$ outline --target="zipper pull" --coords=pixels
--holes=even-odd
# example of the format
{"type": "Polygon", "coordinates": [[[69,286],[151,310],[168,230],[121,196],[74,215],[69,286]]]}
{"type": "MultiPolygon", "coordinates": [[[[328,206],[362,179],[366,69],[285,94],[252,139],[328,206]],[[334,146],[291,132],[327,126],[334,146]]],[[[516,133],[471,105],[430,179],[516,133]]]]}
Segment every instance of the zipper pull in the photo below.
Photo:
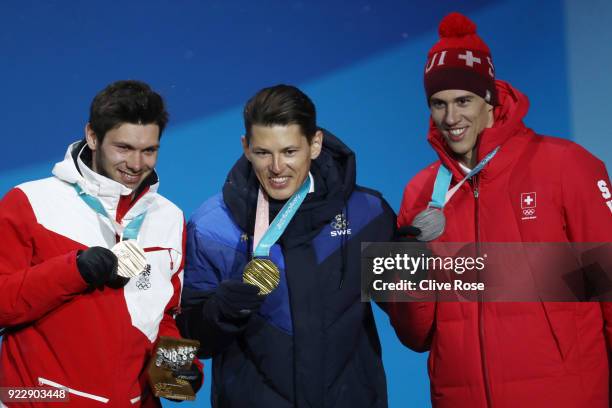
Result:
{"type": "Polygon", "coordinates": [[[479,197],[479,192],[478,188],[474,188],[474,197],[477,198],[479,197]]]}
{"type": "Polygon", "coordinates": [[[174,261],[172,257],[172,253],[170,248],[167,249],[170,259],[170,270],[172,271],[174,268],[174,261]]]}

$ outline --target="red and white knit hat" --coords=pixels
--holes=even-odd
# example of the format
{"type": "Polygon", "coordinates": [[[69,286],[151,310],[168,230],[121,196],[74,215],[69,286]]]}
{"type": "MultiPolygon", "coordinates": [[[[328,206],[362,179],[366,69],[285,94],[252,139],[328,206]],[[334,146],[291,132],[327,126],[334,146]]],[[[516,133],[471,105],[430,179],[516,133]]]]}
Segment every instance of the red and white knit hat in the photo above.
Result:
{"type": "Polygon", "coordinates": [[[440,40],[429,50],[427,63],[425,67],[424,80],[425,89],[428,101],[433,94],[443,90],[456,89],[469,91],[481,97],[491,105],[497,105],[497,97],[495,85],[495,73],[490,51],[487,45],[476,33],[476,25],[465,16],[459,13],[453,12],[444,17],[439,26],[440,40]]]}

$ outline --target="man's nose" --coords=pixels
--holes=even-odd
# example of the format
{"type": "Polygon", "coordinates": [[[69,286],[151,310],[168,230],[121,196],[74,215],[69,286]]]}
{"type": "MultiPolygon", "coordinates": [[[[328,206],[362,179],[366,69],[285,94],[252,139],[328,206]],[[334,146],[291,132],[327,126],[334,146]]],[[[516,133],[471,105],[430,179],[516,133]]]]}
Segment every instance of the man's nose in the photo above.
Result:
{"type": "Polygon", "coordinates": [[[284,162],[280,154],[278,155],[273,155],[272,162],[272,166],[271,171],[275,174],[279,174],[283,171],[284,167],[284,162]]]}
{"type": "Polygon", "coordinates": [[[457,109],[450,104],[447,108],[444,120],[447,126],[451,126],[457,124],[460,120],[460,115],[457,109]]]}
{"type": "Polygon", "coordinates": [[[137,172],[141,170],[143,165],[143,160],[140,152],[134,151],[129,154],[129,155],[126,161],[126,164],[129,169],[133,171],[137,172]]]}

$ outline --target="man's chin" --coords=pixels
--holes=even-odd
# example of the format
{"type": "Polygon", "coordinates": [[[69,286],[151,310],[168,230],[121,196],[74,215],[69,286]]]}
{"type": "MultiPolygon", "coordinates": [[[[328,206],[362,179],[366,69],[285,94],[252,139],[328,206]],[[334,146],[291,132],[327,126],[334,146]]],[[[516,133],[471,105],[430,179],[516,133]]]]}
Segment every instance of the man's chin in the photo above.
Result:
{"type": "Polygon", "coordinates": [[[455,156],[460,157],[464,156],[472,150],[468,147],[455,144],[447,143],[450,149],[453,153],[455,156]]]}
{"type": "Polygon", "coordinates": [[[268,192],[268,196],[273,199],[278,201],[282,201],[286,200],[291,197],[291,195],[283,194],[269,194],[268,192]]]}
{"type": "Polygon", "coordinates": [[[113,180],[115,181],[127,188],[132,190],[133,191],[137,190],[140,185],[142,184],[142,180],[141,180],[136,183],[127,183],[120,179],[121,180],[113,180]]]}
{"type": "Polygon", "coordinates": [[[127,182],[120,176],[116,178],[114,178],[114,182],[115,181],[130,189],[134,190],[138,189],[143,182],[146,177],[147,176],[142,176],[135,182],[127,182]]]}

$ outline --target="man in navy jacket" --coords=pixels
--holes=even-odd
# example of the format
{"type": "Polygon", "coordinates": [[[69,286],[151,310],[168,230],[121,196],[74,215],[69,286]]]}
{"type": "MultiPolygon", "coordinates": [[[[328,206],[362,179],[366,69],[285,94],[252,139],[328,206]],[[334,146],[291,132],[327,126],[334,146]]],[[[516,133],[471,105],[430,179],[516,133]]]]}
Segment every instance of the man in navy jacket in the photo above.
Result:
{"type": "Polygon", "coordinates": [[[183,312],[178,319],[183,334],[202,342],[202,358],[213,357],[212,407],[387,407],[386,381],[381,359],[381,349],[370,303],[360,301],[360,242],[392,240],[395,215],[380,193],[355,185],[355,154],[336,137],[316,125],[315,106],[306,95],[293,86],[279,85],[259,91],[244,107],[245,135],[242,139],[244,154],[230,171],[222,192],[206,201],[195,213],[189,222],[183,312]],[[264,297],[257,287],[243,282],[243,270],[252,257],[256,212],[260,190],[269,202],[269,221],[273,219],[309,179],[307,196],[278,240],[270,249],[269,258],[279,267],[280,281],[275,290],[264,297]]]}

